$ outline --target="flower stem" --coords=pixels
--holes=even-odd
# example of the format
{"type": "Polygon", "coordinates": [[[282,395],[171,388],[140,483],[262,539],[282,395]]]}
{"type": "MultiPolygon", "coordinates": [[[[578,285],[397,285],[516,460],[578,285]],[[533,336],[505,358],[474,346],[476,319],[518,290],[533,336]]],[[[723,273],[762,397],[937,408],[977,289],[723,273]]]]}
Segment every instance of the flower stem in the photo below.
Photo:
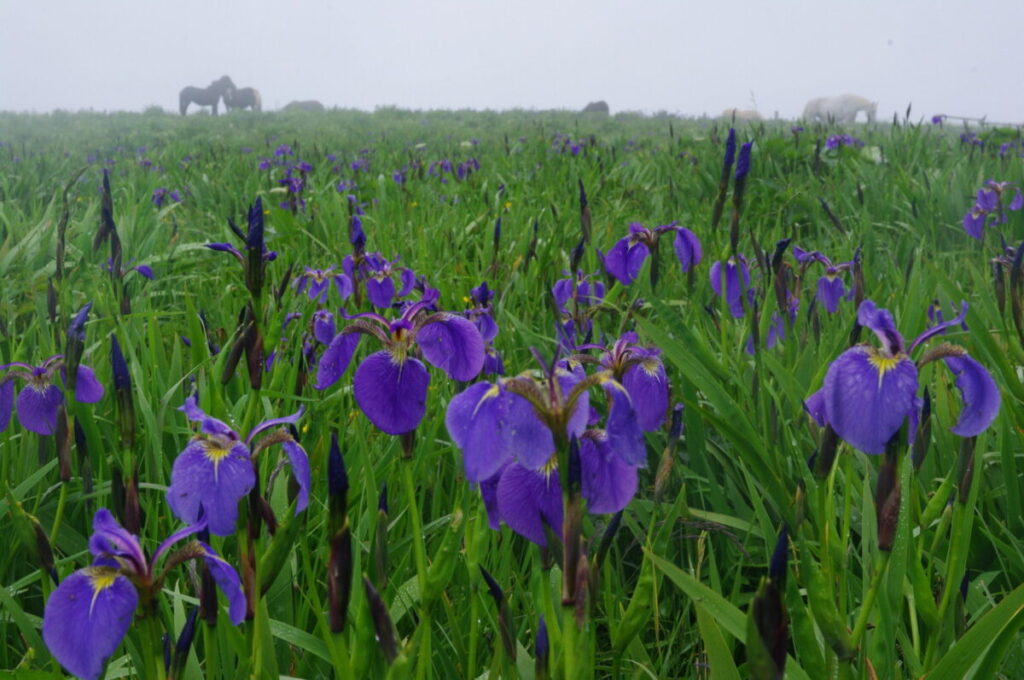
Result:
{"type": "Polygon", "coordinates": [[[415,490],[415,485],[413,477],[413,457],[402,458],[401,464],[403,477],[403,483],[407,497],[409,515],[412,533],[412,539],[421,606],[420,627],[426,626],[421,642],[420,662],[417,671],[417,678],[426,677],[429,668],[430,646],[430,619],[427,607],[423,600],[426,592],[426,579],[427,571],[424,540],[420,515],[415,490]],[[424,656],[426,654],[426,663],[423,662],[424,656]]]}

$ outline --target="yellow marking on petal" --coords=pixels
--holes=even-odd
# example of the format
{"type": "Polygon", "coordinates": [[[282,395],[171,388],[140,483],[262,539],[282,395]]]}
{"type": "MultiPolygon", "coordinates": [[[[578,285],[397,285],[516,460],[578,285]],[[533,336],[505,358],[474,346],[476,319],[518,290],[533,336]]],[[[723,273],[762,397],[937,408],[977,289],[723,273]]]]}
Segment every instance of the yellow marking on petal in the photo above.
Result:
{"type": "Polygon", "coordinates": [[[553,475],[557,475],[558,465],[558,459],[557,454],[553,454],[541,467],[538,471],[544,476],[546,485],[550,485],[551,479],[553,475]]]}
{"type": "Polygon", "coordinates": [[[219,447],[213,445],[207,444],[203,454],[214,464],[214,482],[218,482],[218,471],[219,465],[230,453],[230,449],[219,447]]]}
{"type": "Polygon", "coordinates": [[[89,616],[91,616],[95,603],[100,593],[114,584],[118,576],[117,572],[108,568],[96,568],[90,570],[88,575],[94,592],[90,603],[89,612],[89,616]]]}
{"type": "Polygon", "coordinates": [[[880,387],[886,373],[895,369],[903,359],[902,354],[895,357],[888,357],[873,351],[869,354],[868,361],[878,372],[878,383],[880,387]]]}
{"type": "Polygon", "coordinates": [[[647,358],[641,362],[640,367],[649,375],[656,376],[661,362],[654,358],[647,358]]]}

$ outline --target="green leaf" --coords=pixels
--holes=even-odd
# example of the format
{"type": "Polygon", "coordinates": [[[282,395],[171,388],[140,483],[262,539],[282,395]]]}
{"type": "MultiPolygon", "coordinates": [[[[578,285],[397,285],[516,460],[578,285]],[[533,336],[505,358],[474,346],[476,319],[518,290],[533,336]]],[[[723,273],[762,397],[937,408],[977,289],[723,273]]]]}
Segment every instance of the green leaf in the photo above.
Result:
{"type": "Polygon", "coordinates": [[[1000,660],[1006,649],[1002,643],[1004,635],[1014,636],[1024,624],[1024,585],[1020,585],[972,626],[946,653],[928,675],[928,680],[963,680],[973,666],[980,661],[987,668],[994,668],[996,662],[985,658],[986,652],[991,648],[998,650],[1000,660]]]}

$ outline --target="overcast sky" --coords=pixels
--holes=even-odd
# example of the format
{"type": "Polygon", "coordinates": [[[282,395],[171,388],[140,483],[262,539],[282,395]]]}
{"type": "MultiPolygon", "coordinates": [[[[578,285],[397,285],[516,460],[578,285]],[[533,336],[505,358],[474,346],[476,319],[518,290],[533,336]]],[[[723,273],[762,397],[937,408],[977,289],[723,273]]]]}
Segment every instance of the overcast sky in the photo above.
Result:
{"type": "Polygon", "coordinates": [[[716,115],[727,107],[757,108],[766,116],[798,117],[809,97],[854,93],[878,101],[880,119],[913,103],[913,119],[938,113],[988,117],[991,121],[1024,122],[1024,1],[1020,0],[744,0],[691,2],[663,0],[269,0],[0,0],[0,110],[49,111],[55,109],[140,110],[153,104],[176,110],[178,90],[187,85],[204,86],[226,73],[239,85],[259,88],[266,109],[278,108],[295,99],[318,99],[326,105],[366,109],[391,105],[406,108],[580,108],[590,100],[605,99],[613,111],[634,110],[716,115]]]}

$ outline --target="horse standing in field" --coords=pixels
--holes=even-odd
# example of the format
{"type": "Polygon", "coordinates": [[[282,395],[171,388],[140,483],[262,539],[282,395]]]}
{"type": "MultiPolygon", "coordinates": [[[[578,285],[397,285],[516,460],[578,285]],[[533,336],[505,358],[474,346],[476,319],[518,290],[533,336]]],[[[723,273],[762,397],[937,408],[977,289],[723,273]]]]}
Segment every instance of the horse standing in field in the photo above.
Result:
{"type": "Polygon", "coordinates": [[[187,86],[179,93],[179,109],[182,116],[186,115],[189,104],[194,103],[201,106],[212,106],[212,115],[217,116],[219,100],[230,90],[236,89],[230,77],[225,75],[206,88],[187,86]]]}
{"type": "Polygon", "coordinates": [[[319,112],[323,112],[325,109],[324,105],[320,102],[316,100],[300,100],[289,102],[286,106],[282,107],[284,111],[296,111],[319,112]]]}
{"type": "Polygon", "coordinates": [[[228,111],[244,109],[249,109],[256,112],[261,111],[261,97],[259,91],[254,88],[248,87],[236,89],[230,87],[224,94],[224,98],[225,106],[228,111]]]}
{"type": "Polygon", "coordinates": [[[604,115],[610,115],[610,110],[609,105],[603,100],[597,100],[599,101],[590,102],[583,108],[582,113],[590,113],[604,115]]]}
{"type": "Polygon", "coordinates": [[[821,97],[810,100],[805,107],[803,114],[803,118],[808,121],[814,121],[827,122],[831,119],[837,123],[853,123],[856,119],[857,113],[863,111],[869,123],[874,122],[877,111],[877,103],[856,95],[848,94],[835,97],[821,97]]]}

